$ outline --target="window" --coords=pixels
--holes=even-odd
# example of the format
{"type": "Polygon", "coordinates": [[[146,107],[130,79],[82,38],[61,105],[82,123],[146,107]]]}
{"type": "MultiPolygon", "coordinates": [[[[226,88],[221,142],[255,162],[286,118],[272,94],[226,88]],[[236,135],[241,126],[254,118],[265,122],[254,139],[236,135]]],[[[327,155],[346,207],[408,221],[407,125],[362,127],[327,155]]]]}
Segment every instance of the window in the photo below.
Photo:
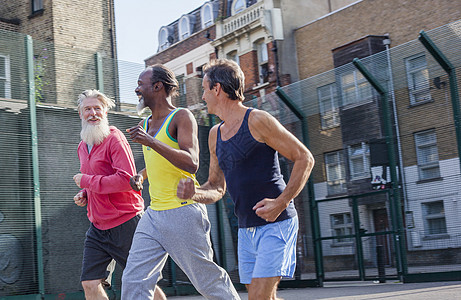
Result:
{"type": "Polygon", "coordinates": [[[440,171],[438,153],[437,143],[435,130],[430,130],[422,132],[415,133],[415,143],[420,180],[422,180],[440,177],[440,171]]]}
{"type": "Polygon", "coordinates": [[[264,42],[264,40],[260,40],[255,43],[255,47],[257,51],[258,64],[259,78],[259,83],[264,83],[269,81],[268,57],[267,45],[264,42]]]}
{"type": "Polygon", "coordinates": [[[11,98],[11,88],[10,83],[11,85],[10,72],[10,65],[9,56],[0,55],[0,97],[3,98],[11,98]]]}
{"type": "Polygon", "coordinates": [[[201,11],[202,29],[211,26],[214,22],[215,16],[212,3],[208,2],[203,5],[201,11]]]}
{"type": "Polygon", "coordinates": [[[428,202],[422,204],[425,227],[425,231],[426,235],[443,234],[447,233],[446,220],[445,218],[444,205],[443,201],[436,201],[432,202],[428,202]]]}
{"type": "Polygon", "coordinates": [[[43,10],[43,0],[32,0],[32,13],[33,13],[43,10]]]}
{"type": "Polygon", "coordinates": [[[230,52],[226,55],[227,59],[229,59],[235,61],[238,65],[239,63],[239,57],[237,53],[237,50],[235,50],[230,52]]]}
{"type": "Polygon", "coordinates": [[[160,50],[164,50],[168,48],[171,45],[172,39],[169,33],[169,31],[166,27],[162,27],[160,30],[159,35],[159,40],[160,50]]]}
{"type": "Polygon", "coordinates": [[[337,96],[336,87],[335,82],[318,88],[317,91],[319,102],[321,118],[321,124],[323,129],[335,127],[339,125],[339,100],[337,96]]]}
{"type": "Polygon", "coordinates": [[[238,14],[239,12],[243,11],[246,7],[246,1],[244,0],[234,0],[232,6],[232,15],[238,14]]]}
{"type": "Polygon", "coordinates": [[[327,190],[329,195],[342,193],[346,192],[346,175],[344,162],[343,151],[334,151],[336,152],[326,153],[325,156],[325,164],[327,179],[327,190]]]}
{"type": "Polygon", "coordinates": [[[349,156],[350,174],[352,180],[371,177],[370,176],[369,150],[369,145],[363,142],[360,144],[353,145],[348,148],[349,152],[349,156]]]}
{"type": "Polygon", "coordinates": [[[181,40],[186,38],[190,36],[189,23],[187,17],[182,17],[179,23],[179,28],[180,36],[181,40]]]}
{"type": "Polygon", "coordinates": [[[431,97],[429,87],[429,76],[426,59],[424,54],[419,54],[406,59],[405,62],[406,67],[410,101],[411,104],[416,104],[432,100],[431,97]]]}
{"type": "Polygon", "coordinates": [[[352,242],[352,238],[351,237],[345,238],[340,236],[349,235],[353,235],[352,228],[351,213],[342,213],[340,214],[334,214],[330,215],[332,234],[334,237],[338,236],[339,237],[333,240],[335,244],[340,243],[348,243],[352,242]]]}
{"type": "Polygon", "coordinates": [[[367,102],[372,100],[372,87],[360,72],[356,70],[352,70],[342,74],[340,78],[342,95],[342,99],[343,105],[349,105],[363,102],[367,102]]]}
{"type": "Polygon", "coordinates": [[[195,20],[195,16],[191,15],[185,15],[180,18],[180,19],[178,23],[179,36],[180,40],[186,39],[187,38],[192,34],[194,26],[195,20]]]}

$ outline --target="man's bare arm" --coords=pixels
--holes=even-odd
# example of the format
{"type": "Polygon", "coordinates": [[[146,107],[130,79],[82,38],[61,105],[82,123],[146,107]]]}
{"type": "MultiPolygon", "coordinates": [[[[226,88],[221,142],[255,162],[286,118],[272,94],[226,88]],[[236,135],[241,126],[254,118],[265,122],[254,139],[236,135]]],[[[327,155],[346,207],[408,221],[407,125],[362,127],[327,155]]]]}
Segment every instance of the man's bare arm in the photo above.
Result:
{"type": "Polygon", "coordinates": [[[149,135],[140,125],[127,129],[127,131],[133,141],[149,147],[157,152],[175,166],[192,174],[197,172],[199,164],[199,156],[198,135],[197,137],[198,127],[196,121],[192,113],[189,110],[183,109],[176,113],[170,125],[177,128],[177,140],[180,149],[175,149],[149,135]]]}
{"type": "Polygon", "coordinates": [[[200,187],[196,187],[191,179],[182,179],[178,185],[177,194],[180,199],[191,199],[199,203],[210,204],[219,201],[225,194],[226,187],[224,175],[219,166],[216,154],[216,146],[217,130],[218,126],[217,125],[210,130],[209,139],[210,161],[208,181],[200,187]]]}

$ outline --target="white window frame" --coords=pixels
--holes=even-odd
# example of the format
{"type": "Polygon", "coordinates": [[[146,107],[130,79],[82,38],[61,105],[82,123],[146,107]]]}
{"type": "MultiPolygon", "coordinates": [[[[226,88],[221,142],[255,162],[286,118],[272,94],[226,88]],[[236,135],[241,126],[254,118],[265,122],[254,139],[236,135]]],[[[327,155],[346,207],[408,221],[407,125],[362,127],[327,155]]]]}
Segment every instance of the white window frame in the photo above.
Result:
{"type": "MultiPolygon", "coordinates": [[[[336,236],[351,235],[353,234],[353,230],[352,217],[350,212],[340,213],[330,214],[330,220],[332,236],[334,237],[336,236]],[[343,221],[337,224],[336,220],[343,221]]],[[[340,245],[345,245],[343,246],[349,245],[353,242],[352,237],[348,238],[341,238],[333,239],[333,245],[337,246],[340,245]]]]}
{"type": "Polygon", "coordinates": [[[261,84],[269,81],[269,77],[268,54],[267,46],[264,40],[265,39],[260,39],[256,41],[255,40],[254,46],[257,52],[258,66],[259,83],[261,84]]]}
{"type": "Polygon", "coordinates": [[[339,151],[324,153],[326,175],[327,177],[327,191],[329,195],[339,194],[347,192],[346,179],[346,170],[344,160],[344,155],[343,150],[339,150],[339,151]]]}
{"type": "Polygon", "coordinates": [[[348,153],[350,174],[351,180],[355,180],[359,179],[368,178],[371,176],[370,171],[370,153],[369,146],[366,142],[362,142],[358,144],[348,146],[348,153]],[[361,161],[362,171],[356,171],[353,163],[354,160],[361,161]],[[360,153],[355,154],[354,148],[358,149],[360,153]]]}
{"type": "Polygon", "coordinates": [[[0,74],[0,81],[3,81],[5,86],[5,90],[3,95],[1,94],[0,93],[0,97],[7,98],[11,98],[11,82],[10,63],[10,59],[9,55],[4,55],[0,54],[0,59],[4,59],[5,65],[4,75],[1,71],[0,74]]]}
{"type": "Polygon", "coordinates": [[[442,200],[427,202],[422,203],[423,220],[424,222],[425,236],[432,236],[436,235],[447,234],[447,225],[445,211],[444,201],[442,200]],[[442,206],[440,211],[432,212],[429,206],[433,206],[437,204],[441,204],[442,206]],[[440,228],[434,228],[432,222],[434,221],[442,221],[444,226],[440,228]]]}
{"type": "Polygon", "coordinates": [[[373,91],[372,87],[365,77],[357,70],[353,69],[348,71],[341,74],[340,79],[342,99],[342,105],[351,107],[364,104],[373,101],[373,91]],[[345,82],[346,76],[352,76],[352,80],[349,82],[345,82]],[[352,99],[348,98],[351,97],[352,99]]]}
{"type": "Polygon", "coordinates": [[[235,62],[240,65],[239,60],[238,51],[236,50],[232,50],[227,53],[226,58],[231,60],[235,62]]]}
{"type": "Polygon", "coordinates": [[[438,152],[437,141],[436,133],[434,129],[414,133],[415,144],[417,159],[419,175],[419,179],[422,180],[431,179],[440,177],[440,169],[438,152]]]}
{"type": "Polygon", "coordinates": [[[246,1],[244,0],[233,0],[231,8],[231,14],[233,15],[237,14],[241,12],[247,8],[246,5],[246,1]],[[239,4],[238,8],[237,5],[237,4],[239,4]]]}
{"type": "Polygon", "coordinates": [[[159,32],[159,44],[160,50],[164,50],[168,48],[171,45],[169,41],[168,40],[169,34],[169,30],[166,28],[168,27],[162,27],[159,32]],[[163,40],[163,34],[165,38],[163,40]]]}
{"type": "Polygon", "coordinates": [[[322,129],[326,129],[336,127],[340,125],[339,112],[339,98],[337,92],[336,83],[332,83],[317,88],[317,92],[319,104],[320,108],[321,122],[322,129]]]}
{"type": "Polygon", "coordinates": [[[427,102],[432,100],[430,92],[429,73],[427,66],[427,61],[424,53],[420,53],[404,59],[405,61],[406,71],[410,101],[410,105],[414,105],[427,102]],[[418,60],[424,59],[424,63],[419,66],[412,66],[412,61],[418,60]],[[420,78],[418,82],[417,81],[418,76],[420,78]]]}
{"type": "Polygon", "coordinates": [[[187,38],[191,35],[191,31],[190,24],[189,16],[185,15],[180,18],[178,24],[179,39],[182,40],[186,39],[187,38]],[[183,25],[185,25],[185,28],[183,28],[183,25]]]}
{"type": "Polygon", "coordinates": [[[202,29],[203,29],[210,26],[214,24],[214,20],[215,18],[214,9],[212,3],[208,2],[207,2],[202,6],[201,11],[201,15],[202,29]],[[209,15],[208,13],[209,11],[209,15]]]}

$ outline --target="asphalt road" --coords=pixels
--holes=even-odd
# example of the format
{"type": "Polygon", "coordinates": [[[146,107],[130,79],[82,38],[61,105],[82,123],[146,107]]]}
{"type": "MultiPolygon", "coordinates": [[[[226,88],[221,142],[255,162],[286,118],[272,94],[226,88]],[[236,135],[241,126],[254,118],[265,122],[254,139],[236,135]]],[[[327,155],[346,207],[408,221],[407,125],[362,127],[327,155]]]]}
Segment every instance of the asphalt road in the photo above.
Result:
{"type": "MultiPolygon", "coordinates": [[[[385,283],[359,282],[328,282],[321,288],[284,289],[278,291],[277,296],[282,299],[287,300],[322,299],[335,300],[333,299],[350,300],[375,299],[398,300],[402,299],[435,300],[450,300],[461,299],[461,281],[443,282],[415,283],[408,283],[404,284],[397,282],[389,282],[385,283]]],[[[167,298],[171,300],[202,300],[206,298],[200,296],[176,296],[167,298]]],[[[247,292],[239,292],[240,296],[242,300],[248,300],[247,292]]]]}

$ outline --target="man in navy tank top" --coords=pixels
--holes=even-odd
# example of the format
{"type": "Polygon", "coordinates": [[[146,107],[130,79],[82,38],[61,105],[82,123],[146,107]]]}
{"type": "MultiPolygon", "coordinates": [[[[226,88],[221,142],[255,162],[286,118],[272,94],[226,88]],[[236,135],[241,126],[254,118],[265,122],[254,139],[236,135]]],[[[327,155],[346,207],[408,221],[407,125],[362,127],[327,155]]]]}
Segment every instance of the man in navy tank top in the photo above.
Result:
{"type": "Polygon", "coordinates": [[[183,199],[190,199],[207,204],[214,203],[223,197],[227,188],[234,203],[239,225],[238,244],[239,275],[241,283],[247,286],[249,300],[271,299],[275,300],[277,287],[282,277],[293,277],[296,263],[296,245],[298,226],[298,219],[293,200],[302,190],[309,177],[314,164],[314,159],[310,151],[292,134],[267,112],[246,107],[242,103],[244,99],[244,75],[237,63],[222,58],[211,62],[204,67],[204,76],[202,84],[203,94],[202,99],[207,103],[208,113],[216,115],[223,121],[211,129],[209,135],[210,164],[208,181],[200,187],[196,187],[191,179],[183,179],[178,186],[177,195],[183,199]],[[280,171],[278,152],[294,163],[289,181],[285,183],[280,171]]]}

